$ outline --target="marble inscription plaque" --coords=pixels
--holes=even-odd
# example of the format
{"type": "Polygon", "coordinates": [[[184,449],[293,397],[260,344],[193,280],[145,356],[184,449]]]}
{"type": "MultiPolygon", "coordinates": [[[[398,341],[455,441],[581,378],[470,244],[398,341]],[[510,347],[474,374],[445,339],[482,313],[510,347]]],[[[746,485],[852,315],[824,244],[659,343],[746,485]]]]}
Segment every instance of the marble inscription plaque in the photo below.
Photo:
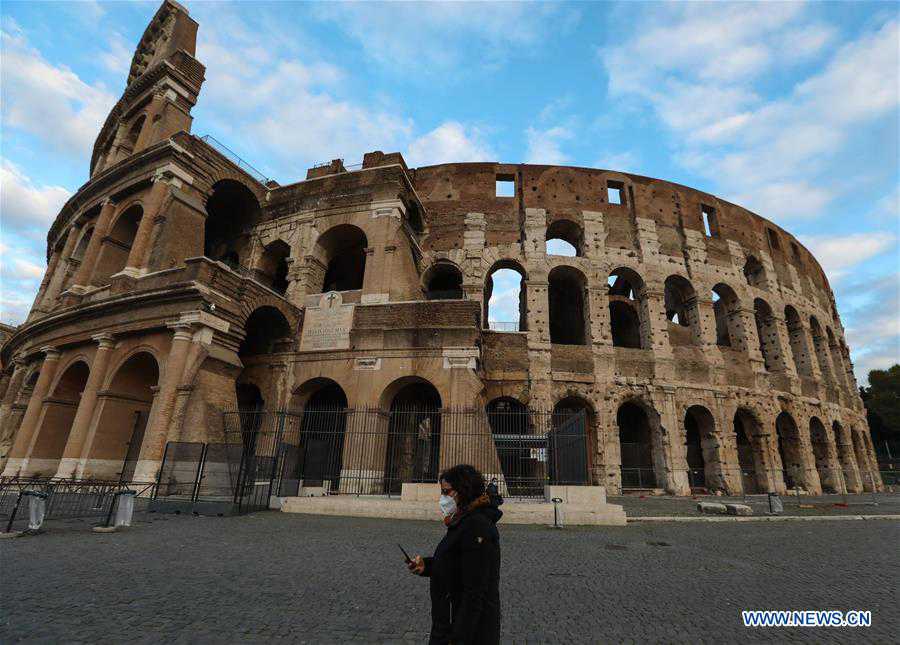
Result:
{"type": "Polygon", "coordinates": [[[354,304],[343,304],[341,294],[337,292],[329,292],[322,295],[318,307],[307,307],[305,314],[300,346],[300,351],[316,351],[336,349],[348,349],[354,308],[354,304]]]}

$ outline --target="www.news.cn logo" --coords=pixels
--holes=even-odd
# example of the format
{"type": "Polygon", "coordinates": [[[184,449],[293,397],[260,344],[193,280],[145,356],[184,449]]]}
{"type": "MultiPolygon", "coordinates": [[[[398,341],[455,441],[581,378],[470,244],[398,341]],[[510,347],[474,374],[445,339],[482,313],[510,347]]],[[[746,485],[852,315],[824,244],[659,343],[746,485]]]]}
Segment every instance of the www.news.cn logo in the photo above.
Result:
{"type": "Polygon", "coordinates": [[[745,610],[741,612],[743,622],[745,627],[870,627],[872,622],[871,611],[857,610],[844,611],[832,610],[745,610]]]}

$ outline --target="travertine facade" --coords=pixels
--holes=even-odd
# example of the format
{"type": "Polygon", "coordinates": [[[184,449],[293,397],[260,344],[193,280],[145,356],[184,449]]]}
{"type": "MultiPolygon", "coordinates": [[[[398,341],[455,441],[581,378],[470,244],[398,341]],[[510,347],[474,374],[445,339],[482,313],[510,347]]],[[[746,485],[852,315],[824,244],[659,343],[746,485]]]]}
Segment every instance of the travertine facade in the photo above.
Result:
{"type": "Polygon", "coordinates": [[[590,426],[590,463],[594,481],[614,492],[629,486],[687,494],[692,486],[725,492],[783,490],[787,484],[811,491],[880,489],[872,445],[833,296],[819,264],[789,233],[741,207],[681,185],[608,170],[468,162],[409,169],[400,154],[367,153],[361,168],[349,172],[339,160],[310,169],[305,180],[284,186],[262,178],[214,142],[190,135],[191,113],[204,79],[204,66],[194,58],[197,25],[179,5],[166,1],[138,44],[125,91],[97,137],[87,183],[65,204],[48,234],[48,267],[30,316],[2,346],[0,461],[4,475],[118,477],[130,442],[136,458],[134,480],[154,480],[166,441],[206,441],[221,434],[221,411],[239,406],[298,407],[327,388],[347,405],[389,407],[397,395],[437,397],[442,406],[505,404],[549,411],[558,406],[586,408],[590,426]],[[491,331],[487,306],[494,270],[509,268],[521,274],[520,321],[491,331]],[[548,255],[547,239],[571,242],[576,256],[548,255]],[[497,180],[513,182],[514,197],[497,197],[497,180]]]}

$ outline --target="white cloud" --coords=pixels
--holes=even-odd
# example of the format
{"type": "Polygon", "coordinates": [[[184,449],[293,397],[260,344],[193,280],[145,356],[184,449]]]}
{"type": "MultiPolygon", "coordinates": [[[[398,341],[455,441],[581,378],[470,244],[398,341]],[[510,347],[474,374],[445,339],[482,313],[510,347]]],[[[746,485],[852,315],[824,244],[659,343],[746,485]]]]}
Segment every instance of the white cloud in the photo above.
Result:
{"type": "Polygon", "coordinates": [[[594,162],[594,167],[598,168],[631,173],[638,172],[640,164],[638,156],[634,152],[629,151],[621,153],[605,155],[594,162]]]}
{"type": "Polygon", "coordinates": [[[492,161],[496,160],[496,154],[484,140],[482,134],[477,128],[469,127],[454,121],[448,121],[429,132],[419,137],[410,143],[404,156],[408,164],[412,166],[434,165],[442,163],[459,162],[492,161]]]}
{"type": "Polygon", "coordinates": [[[16,231],[30,235],[36,235],[42,238],[62,206],[71,195],[68,190],[60,186],[36,186],[14,163],[4,160],[0,169],[0,222],[5,237],[16,231]]]}
{"type": "Polygon", "coordinates": [[[801,236],[801,240],[816,258],[831,281],[846,275],[847,270],[893,247],[898,239],[894,235],[884,232],[876,232],[831,236],[801,236]]]}
{"type": "Polygon", "coordinates": [[[854,282],[839,286],[838,300],[846,299],[853,304],[843,317],[846,325],[846,338],[852,353],[855,374],[860,384],[866,384],[869,371],[873,369],[883,369],[900,362],[900,278],[895,273],[876,281],[864,275],[854,282]]]}
{"type": "Polygon", "coordinates": [[[110,35],[109,42],[109,48],[99,54],[99,60],[107,70],[122,76],[124,81],[130,69],[131,62],[134,54],[134,48],[128,44],[120,33],[116,32],[110,35]]]}
{"type": "Polygon", "coordinates": [[[579,19],[579,13],[570,6],[554,3],[468,2],[390,2],[384,3],[343,2],[339,3],[315,3],[314,12],[319,18],[333,23],[359,42],[368,58],[392,70],[408,71],[414,70],[421,75],[441,74],[444,80],[465,68],[460,64],[465,55],[473,51],[479,52],[479,69],[495,66],[506,59],[512,51],[538,44],[551,37],[566,33],[579,19]]]}
{"type": "Polygon", "coordinates": [[[23,33],[11,20],[0,34],[3,52],[0,62],[3,80],[0,90],[2,97],[2,122],[5,127],[18,128],[36,137],[47,145],[81,158],[89,157],[94,140],[116,98],[101,86],[85,83],[67,67],[52,65],[36,50],[29,45],[23,33]]]}
{"type": "Polygon", "coordinates": [[[545,129],[539,129],[529,126],[526,131],[527,146],[526,159],[525,163],[532,164],[561,165],[566,163],[571,159],[561,149],[563,142],[570,140],[574,137],[572,130],[564,126],[555,126],[545,129]]]}

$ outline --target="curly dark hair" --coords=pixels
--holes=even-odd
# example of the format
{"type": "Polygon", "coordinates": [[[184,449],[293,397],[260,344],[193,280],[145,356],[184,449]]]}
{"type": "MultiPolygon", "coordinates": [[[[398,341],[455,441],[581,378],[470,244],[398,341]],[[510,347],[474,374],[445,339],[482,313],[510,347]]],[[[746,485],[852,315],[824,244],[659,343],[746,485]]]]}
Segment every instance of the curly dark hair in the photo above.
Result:
{"type": "Polygon", "coordinates": [[[460,509],[464,509],[475,500],[485,493],[485,484],[483,476],[475,467],[467,464],[458,464],[441,473],[439,480],[448,483],[458,494],[457,505],[460,509]]]}

